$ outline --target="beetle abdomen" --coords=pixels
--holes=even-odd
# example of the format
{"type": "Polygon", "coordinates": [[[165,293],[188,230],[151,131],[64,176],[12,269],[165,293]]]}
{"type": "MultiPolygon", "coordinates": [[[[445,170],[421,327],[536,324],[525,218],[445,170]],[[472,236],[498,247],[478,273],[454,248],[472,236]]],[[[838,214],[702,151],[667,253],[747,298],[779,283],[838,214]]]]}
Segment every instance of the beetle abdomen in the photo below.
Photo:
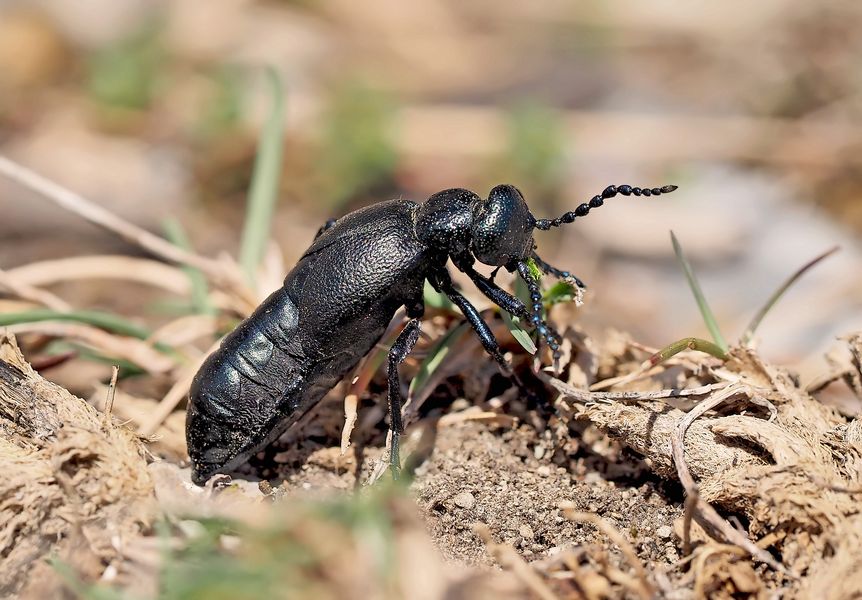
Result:
{"type": "Polygon", "coordinates": [[[197,374],[191,386],[186,429],[189,453],[192,461],[192,479],[201,484],[217,471],[230,469],[245,461],[249,455],[279,435],[290,423],[302,414],[298,410],[304,386],[304,378],[300,365],[304,364],[303,352],[297,338],[298,310],[285,289],[281,288],[270,296],[256,311],[224,339],[218,350],[209,356],[197,374]]]}

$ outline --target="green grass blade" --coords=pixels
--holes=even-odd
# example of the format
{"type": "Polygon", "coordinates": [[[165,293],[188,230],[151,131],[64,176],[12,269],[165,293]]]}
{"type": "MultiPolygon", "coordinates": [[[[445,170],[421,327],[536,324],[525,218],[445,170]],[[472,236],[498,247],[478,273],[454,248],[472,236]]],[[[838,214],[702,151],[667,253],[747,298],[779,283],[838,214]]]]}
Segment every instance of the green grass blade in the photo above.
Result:
{"type": "Polygon", "coordinates": [[[450,311],[451,312],[455,311],[454,305],[446,295],[434,289],[432,285],[426,280],[424,284],[423,299],[426,306],[427,307],[450,311]]]}
{"type": "Polygon", "coordinates": [[[34,309],[26,311],[11,313],[0,313],[0,327],[28,323],[44,321],[71,321],[94,326],[104,330],[139,339],[147,339],[150,334],[148,330],[116,315],[97,311],[78,311],[62,312],[50,309],[34,309]]]}
{"type": "Polygon", "coordinates": [[[546,310],[555,304],[575,301],[578,297],[578,292],[575,287],[565,281],[558,281],[543,293],[543,303],[546,310]]]}
{"type": "Polygon", "coordinates": [[[278,192],[282,162],[285,103],[282,83],[276,71],[271,66],[267,71],[268,80],[271,86],[272,96],[272,108],[259,141],[250,189],[240,250],[239,261],[248,281],[254,285],[258,268],[263,258],[269,237],[270,227],[278,192]]]}
{"type": "MultiPolygon", "coordinates": [[[[531,334],[520,325],[521,321],[518,317],[511,315],[502,309],[500,312],[513,338],[526,350],[531,354],[537,353],[537,347],[531,334]]],[[[514,281],[514,294],[523,302],[525,306],[530,306],[531,302],[530,293],[526,284],[521,277],[516,277],[514,281]]],[[[538,269],[534,262],[531,258],[528,264],[535,277],[538,269]]]]}
{"type": "Polygon", "coordinates": [[[449,330],[435,345],[425,358],[422,363],[416,375],[411,382],[409,388],[409,394],[412,397],[423,389],[427,382],[449,353],[453,346],[459,342],[464,336],[469,328],[469,323],[464,321],[449,330]]]}
{"type": "Polygon", "coordinates": [[[500,313],[510,332],[513,337],[525,350],[531,354],[535,354],[537,351],[537,347],[530,334],[520,326],[520,319],[512,316],[502,309],[500,313]]]}
{"type": "MultiPolygon", "coordinates": [[[[207,315],[215,315],[216,311],[209,299],[209,291],[206,278],[202,272],[192,267],[185,266],[181,267],[186,273],[189,279],[191,287],[191,299],[194,312],[207,315]]],[[[164,221],[164,228],[168,239],[177,246],[185,250],[193,250],[185,231],[180,222],[172,217],[164,221]]]]}
{"type": "Polygon", "coordinates": [[[728,358],[726,351],[713,342],[699,338],[689,337],[674,342],[663,348],[651,356],[647,361],[650,367],[657,365],[665,361],[679,353],[686,350],[694,350],[706,353],[722,360],[727,360],[728,358]]]}
{"type": "Polygon", "coordinates": [[[755,315],[743,334],[741,338],[741,344],[745,345],[750,342],[760,324],[765,317],[787,291],[791,287],[808,271],[825,259],[840,250],[840,246],[835,246],[807,263],[799,269],[774,292],[760,310],[755,315]]]}
{"type": "Polygon", "coordinates": [[[728,349],[728,345],[721,333],[714,315],[708,304],[693,270],[689,262],[685,256],[681,246],[673,231],[671,231],[671,238],[675,254],[686,276],[690,288],[694,296],[706,325],[713,339],[718,347],[725,353],[728,349]]]}

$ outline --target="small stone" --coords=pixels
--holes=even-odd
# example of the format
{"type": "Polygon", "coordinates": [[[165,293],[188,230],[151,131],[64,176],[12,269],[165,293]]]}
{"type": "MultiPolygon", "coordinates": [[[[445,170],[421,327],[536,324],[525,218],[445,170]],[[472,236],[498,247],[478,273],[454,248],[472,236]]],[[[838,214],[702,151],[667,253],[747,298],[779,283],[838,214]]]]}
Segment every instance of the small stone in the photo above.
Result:
{"type": "Polygon", "coordinates": [[[550,468],[546,465],[542,465],[537,468],[537,474],[542,477],[546,477],[550,476],[551,472],[550,468]]]}
{"type": "Polygon", "coordinates": [[[672,528],[669,526],[665,525],[660,527],[656,531],[656,536],[661,539],[668,539],[672,537],[673,533],[672,528]]]}
{"type": "Polygon", "coordinates": [[[534,539],[534,533],[530,526],[526,524],[522,524],[518,530],[519,534],[526,540],[530,540],[534,539]]]}
{"type": "Polygon", "coordinates": [[[475,504],[475,498],[472,493],[468,492],[462,492],[454,497],[454,503],[458,506],[465,509],[471,509],[475,504]]]}
{"type": "Polygon", "coordinates": [[[541,445],[538,445],[534,447],[534,456],[537,460],[541,460],[544,456],[546,451],[545,447],[541,445]]]}

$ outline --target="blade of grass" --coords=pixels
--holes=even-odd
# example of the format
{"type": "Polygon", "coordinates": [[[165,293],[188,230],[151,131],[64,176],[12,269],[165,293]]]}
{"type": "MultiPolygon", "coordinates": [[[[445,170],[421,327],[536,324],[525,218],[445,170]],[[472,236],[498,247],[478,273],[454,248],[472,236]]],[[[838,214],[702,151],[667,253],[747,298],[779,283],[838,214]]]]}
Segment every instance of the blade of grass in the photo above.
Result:
{"type": "Polygon", "coordinates": [[[455,311],[453,304],[446,295],[434,289],[432,285],[426,280],[424,284],[423,299],[427,307],[450,311],[451,312],[455,311]]]}
{"type": "Polygon", "coordinates": [[[69,321],[82,323],[94,326],[104,330],[139,339],[145,339],[151,334],[148,330],[113,314],[96,311],[78,311],[62,312],[49,309],[34,309],[28,311],[0,314],[0,327],[44,321],[69,321]]]}
{"type": "MultiPolygon", "coordinates": [[[[526,350],[531,354],[536,354],[537,348],[531,334],[520,325],[520,319],[510,314],[503,310],[500,310],[503,319],[514,339],[526,350]]],[[[530,294],[526,284],[521,277],[516,277],[514,283],[514,294],[528,307],[531,303],[530,294]]],[[[537,267],[531,259],[528,263],[534,276],[536,276],[537,267]]],[[[540,271],[537,277],[541,277],[540,271]]]]}
{"type": "Polygon", "coordinates": [[[751,321],[742,336],[740,343],[745,346],[750,342],[762,321],[768,313],[777,303],[790,287],[794,285],[805,273],[825,259],[840,250],[840,246],[835,246],[810,261],[799,269],[774,292],[763,306],[756,314],[751,321]]]}
{"type": "Polygon", "coordinates": [[[431,376],[440,365],[449,353],[451,349],[463,336],[469,328],[469,324],[465,321],[452,328],[445,334],[440,339],[422,362],[416,375],[413,379],[410,384],[408,393],[411,398],[421,391],[431,376]]]}
{"type": "MultiPolygon", "coordinates": [[[[191,287],[191,299],[195,312],[207,315],[215,315],[216,311],[209,299],[209,290],[206,278],[202,272],[196,268],[185,265],[181,268],[187,274],[191,287]]],[[[164,226],[166,236],[169,240],[182,249],[191,251],[192,247],[184,229],[179,221],[174,218],[165,219],[164,226]]]]}
{"type": "Polygon", "coordinates": [[[535,354],[537,352],[537,348],[530,334],[520,326],[520,318],[512,316],[502,309],[500,313],[510,332],[513,337],[525,350],[531,354],[535,354]]]}
{"type": "Polygon", "coordinates": [[[726,360],[730,357],[714,342],[698,338],[690,337],[673,342],[653,354],[634,371],[624,376],[615,377],[598,382],[590,387],[591,391],[603,390],[616,385],[626,385],[652,374],[655,367],[683,351],[688,350],[700,351],[713,356],[721,360],[726,360]]]}
{"type": "Polygon", "coordinates": [[[674,342],[663,348],[651,356],[644,364],[650,367],[657,365],[663,362],[685,350],[693,350],[703,352],[713,356],[721,360],[728,360],[727,352],[715,343],[700,338],[690,337],[674,342]]]}
{"type": "MultiPolygon", "coordinates": [[[[106,331],[142,340],[147,340],[151,334],[149,330],[114,314],[97,311],[90,311],[86,310],[65,312],[57,311],[50,309],[35,309],[27,311],[12,313],[0,313],[0,327],[47,321],[64,321],[80,323],[93,326],[106,331]]],[[[165,343],[155,343],[153,348],[176,358],[180,356],[175,350],[165,343]]]]}
{"type": "Polygon", "coordinates": [[[277,198],[282,163],[284,120],[284,94],[281,80],[274,68],[268,67],[267,73],[272,95],[272,107],[259,141],[250,189],[240,250],[239,261],[247,280],[254,286],[257,269],[263,259],[268,240],[272,216],[277,198]]]}
{"type": "Polygon", "coordinates": [[[697,303],[705,323],[716,345],[725,353],[728,349],[728,345],[721,333],[714,315],[706,300],[695,274],[689,262],[685,256],[681,246],[673,231],[670,231],[671,238],[675,254],[686,276],[688,283],[697,303]]]}

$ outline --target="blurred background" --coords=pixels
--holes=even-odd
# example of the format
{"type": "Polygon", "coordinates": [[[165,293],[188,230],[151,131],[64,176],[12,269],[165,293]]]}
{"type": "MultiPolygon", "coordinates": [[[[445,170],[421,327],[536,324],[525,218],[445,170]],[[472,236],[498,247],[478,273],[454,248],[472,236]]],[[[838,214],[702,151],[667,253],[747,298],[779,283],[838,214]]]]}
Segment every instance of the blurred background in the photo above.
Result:
{"type": "MultiPolygon", "coordinates": [[[[199,253],[236,252],[258,136],[271,102],[264,67],[276,68],[284,87],[287,110],[283,174],[273,232],[288,266],[302,253],[323,221],[370,203],[399,196],[420,200],[446,187],[468,187],[484,195],[495,183],[510,182],[521,188],[536,215],[550,218],[573,208],[612,183],[654,187],[674,182],[680,190],[658,198],[618,197],[584,220],[538,236],[543,258],[576,273],[591,286],[584,308],[558,308],[557,320],[577,322],[594,336],[613,326],[652,346],[707,333],[674,256],[668,231],[675,231],[699,275],[726,337],[735,341],[759,306],[794,270],[837,243],[843,250],[802,278],[758,330],[765,358],[792,366],[808,377],[826,370],[822,354],[837,344],[834,337],[862,328],[862,130],[862,4],[848,0],[817,3],[795,0],[693,2],[621,0],[613,3],[548,0],[513,3],[443,0],[269,0],[0,0],[0,152],[158,234],[169,216],[181,220],[199,253]]],[[[0,267],[9,268],[39,259],[87,254],[140,252],[8,181],[0,180],[0,267]]],[[[95,284],[64,291],[81,306],[109,308],[137,319],[148,319],[139,289],[95,284]]]]}

